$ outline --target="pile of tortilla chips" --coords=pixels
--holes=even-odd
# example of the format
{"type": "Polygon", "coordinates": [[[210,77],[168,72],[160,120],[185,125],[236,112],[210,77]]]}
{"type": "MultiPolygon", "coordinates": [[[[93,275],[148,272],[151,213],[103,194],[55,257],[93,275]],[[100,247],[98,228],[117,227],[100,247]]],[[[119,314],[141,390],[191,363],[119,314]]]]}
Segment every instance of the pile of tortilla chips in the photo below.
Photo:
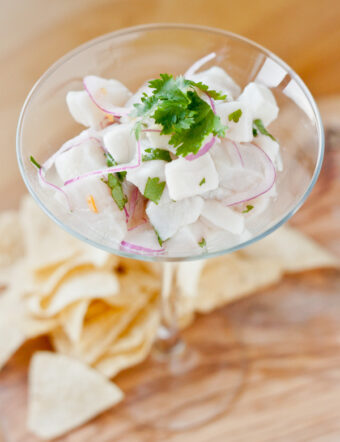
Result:
{"type": "MultiPolygon", "coordinates": [[[[149,353],[155,338],[160,319],[158,304],[160,288],[160,269],[158,265],[116,257],[83,243],[61,230],[38,208],[31,198],[27,197],[22,202],[19,212],[8,212],[0,214],[0,347],[0,370],[25,340],[41,335],[48,335],[56,352],[37,352],[32,359],[29,376],[29,401],[28,426],[36,435],[47,439],[59,436],[81,424],[124,399],[121,390],[110,380],[121,371],[143,361],[149,353]]],[[[293,272],[322,267],[334,267],[339,264],[335,258],[316,244],[291,228],[286,227],[242,251],[211,260],[180,264],[177,268],[177,280],[180,291],[179,306],[180,325],[186,327],[194,318],[195,312],[207,313],[222,305],[279,281],[285,272],[293,272]]]]}

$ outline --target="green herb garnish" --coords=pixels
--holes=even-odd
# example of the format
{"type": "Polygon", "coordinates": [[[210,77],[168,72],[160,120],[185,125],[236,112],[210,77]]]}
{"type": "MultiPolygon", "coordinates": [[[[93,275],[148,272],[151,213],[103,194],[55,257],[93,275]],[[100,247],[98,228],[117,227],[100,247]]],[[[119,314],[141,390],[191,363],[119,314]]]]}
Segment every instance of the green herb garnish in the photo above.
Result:
{"type": "Polygon", "coordinates": [[[160,78],[150,81],[149,86],[153,91],[151,96],[144,94],[141,99],[141,103],[136,103],[135,106],[134,116],[142,118],[136,123],[135,130],[136,138],[140,136],[141,125],[146,118],[153,118],[157,124],[162,126],[161,134],[166,135],[171,135],[169,143],[177,148],[176,154],[184,157],[191,153],[196,154],[202,145],[205,138],[210,134],[218,136],[224,136],[226,127],[222,123],[219,117],[215,115],[210,105],[200,98],[195,88],[197,88],[204,92],[216,100],[221,100],[225,99],[225,95],[213,90],[209,90],[208,86],[201,83],[196,83],[186,79],[181,76],[175,78],[171,75],[167,74],[160,74],[160,78]]]}
{"type": "Polygon", "coordinates": [[[163,160],[168,162],[172,161],[171,160],[170,152],[166,150],[157,148],[153,149],[154,148],[146,148],[142,156],[142,160],[143,162],[153,160],[163,160]]]}
{"type": "Polygon", "coordinates": [[[154,228],[154,230],[156,234],[158,242],[160,246],[163,246],[164,241],[163,241],[159,235],[158,231],[154,228]]]}
{"type": "MultiPolygon", "coordinates": [[[[109,152],[107,152],[103,155],[105,155],[107,162],[107,166],[109,167],[113,167],[118,165],[117,163],[109,152]]],[[[126,171],[121,171],[123,172],[117,172],[116,174],[120,180],[122,182],[123,182],[125,178],[127,173],[126,171]]]]}
{"type": "Polygon", "coordinates": [[[237,110],[229,114],[228,119],[230,121],[235,121],[233,122],[237,123],[242,115],[242,110],[240,109],[237,110]]]}
{"type": "Polygon", "coordinates": [[[254,137],[256,137],[258,134],[258,132],[256,128],[253,128],[252,131],[254,137]]]}
{"type": "Polygon", "coordinates": [[[33,156],[30,156],[30,160],[33,165],[34,165],[39,169],[41,169],[42,166],[37,162],[33,156]]]}
{"type": "Polygon", "coordinates": [[[206,182],[205,178],[202,178],[202,179],[199,184],[200,186],[204,184],[206,182]]]}
{"type": "Polygon", "coordinates": [[[198,245],[202,248],[204,248],[206,246],[206,242],[205,238],[202,238],[200,242],[198,242],[198,245]]]}
{"type": "Polygon", "coordinates": [[[152,178],[149,177],[146,184],[144,192],[144,196],[148,199],[152,201],[156,204],[158,204],[163,192],[166,183],[164,182],[159,182],[159,178],[158,177],[152,178]]]}
{"type": "Polygon", "coordinates": [[[255,207],[252,205],[247,205],[245,210],[242,211],[242,213],[247,213],[253,209],[255,207]]]}
{"type": "Polygon", "coordinates": [[[119,174],[114,174],[110,173],[109,175],[108,173],[108,179],[107,181],[103,180],[102,181],[107,184],[111,191],[111,194],[113,199],[117,205],[120,210],[123,210],[128,200],[123,191],[121,182],[118,176],[117,175],[119,174]]]}
{"type": "Polygon", "coordinates": [[[260,133],[269,137],[274,141],[276,141],[276,140],[273,135],[268,132],[266,128],[265,128],[261,119],[257,119],[253,121],[253,122],[257,129],[260,133]]]}

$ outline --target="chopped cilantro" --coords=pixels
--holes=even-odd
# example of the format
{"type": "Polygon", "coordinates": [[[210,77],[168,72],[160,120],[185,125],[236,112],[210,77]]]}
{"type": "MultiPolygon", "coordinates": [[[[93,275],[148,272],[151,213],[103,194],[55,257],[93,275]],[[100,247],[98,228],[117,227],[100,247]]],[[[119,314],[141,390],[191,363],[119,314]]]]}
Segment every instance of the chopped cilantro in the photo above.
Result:
{"type": "Polygon", "coordinates": [[[255,207],[252,205],[247,205],[245,210],[242,211],[242,213],[247,213],[253,209],[255,207]]]}
{"type": "Polygon", "coordinates": [[[237,123],[242,115],[242,111],[241,109],[237,109],[237,110],[229,114],[228,119],[230,121],[235,121],[233,122],[237,123]]]}
{"type": "Polygon", "coordinates": [[[158,177],[152,178],[149,177],[146,184],[144,192],[144,196],[148,199],[152,201],[156,204],[158,204],[161,197],[166,184],[165,182],[159,182],[159,178],[158,177]]]}
{"type": "Polygon", "coordinates": [[[206,242],[205,238],[202,238],[198,243],[198,245],[202,248],[206,246],[206,242]]]}
{"type": "Polygon", "coordinates": [[[113,199],[117,205],[120,210],[123,210],[128,200],[123,191],[121,182],[118,176],[117,175],[119,174],[114,174],[110,173],[109,175],[108,173],[108,180],[106,181],[103,180],[108,186],[111,190],[111,194],[113,199]]]}
{"type": "Polygon", "coordinates": [[[178,155],[185,156],[191,153],[197,153],[207,135],[211,134],[224,137],[226,128],[222,123],[219,117],[215,115],[210,105],[199,96],[195,88],[202,90],[214,99],[222,100],[226,97],[218,92],[209,89],[206,85],[188,80],[181,76],[175,78],[171,75],[167,74],[160,74],[160,78],[155,79],[149,82],[150,88],[154,90],[150,96],[144,93],[140,103],[135,104],[134,116],[142,117],[136,124],[135,129],[136,137],[139,137],[141,124],[147,118],[153,118],[156,123],[162,125],[162,130],[161,134],[167,134],[171,135],[169,143],[177,148],[176,153],[178,155]]]}
{"type": "Polygon", "coordinates": [[[154,230],[156,234],[159,245],[162,246],[164,242],[160,237],[158,232],[154,227],[154,230]]]}
{"type": "Polygon", "coordinates": [[[142,160],[143,162],[153,160],[163,160],[168,162],[172,161],[171,160],[170,152],[166,150],[157,148],[153,149],[154,148],[146,148],[142,156],[142,160]]]}
{"type": "Polygon", "coordinates": [[[205,178],[202,178],[202,179],[199,184],[200,186],[204,184],[206,182],[205,178]]]}
{"type": "MultiPolygon", "coordinates": [[[[107,166],[109,167],[113,167],[118,165],[117,163],[109,152],[107,152],[103,155],[105,155],[107,162],[107,166]]],[[[116,174],[121,182],[123,182],[125,178],[127,173],[126,171],[121,171],[123,172],[117,172],[116,174]]]]}
{"type": "Polygon", "coordinates": [[[254,138],[255,137],[258,135],[258,132],[256,128],[253,128],[252,130],[254,138]]]}
{"type": "Polygon", "coordinates": [[[41,169],[42,166],[37,162],[33,156],[30,156],[30,160],[34,166],[35,165],[38,169],[41,169]]]}
{"type": "Polygon", "coordinates": [[[276,140],[273,135],[268,132],[266,128],[265,128],[261,119],[257,119],[253,122],[257,129],[260,133],[269,137],[274,141],[276,141],[276,140]]]}

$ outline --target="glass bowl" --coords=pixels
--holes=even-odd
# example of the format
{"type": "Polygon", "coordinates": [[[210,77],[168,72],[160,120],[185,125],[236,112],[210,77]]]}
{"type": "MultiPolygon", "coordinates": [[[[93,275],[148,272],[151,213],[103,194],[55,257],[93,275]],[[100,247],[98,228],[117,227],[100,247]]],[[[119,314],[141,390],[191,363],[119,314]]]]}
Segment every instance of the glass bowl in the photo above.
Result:
{"type": "Polygon", "coordinates": [[[244,38],[225,31],[189,25],[146,25],[114,32],[91,41],[70,52],[48,69],[35,85],[27,97],[20,116],[17,132],[17,153],[21,173],[29,190],[42,209],[57,223],[68,232],[80,239],[114,254],[145,260],[172,261],[193,260],[226,254],[246,246],[266,236],[288,220],[304,202],[318,177],[323,157],[324,143],[323,129],[317,106],[305,84],[293,70],[271,52],[244,38]],[[134,253],[120,249],[120,244],[100,231],[83,222],[80,215],[72,213],[54,200],[52,190],[41,187],[36,171],[29,160],[31,154],[40,162],[44,161],[68,139],[78,134],[83,129],[69,114],[65,99],[66,93],[71,90],[83,90],[82,77],[90,74],[121,80],[133,92],[147,80],[156,77],[162,72],[181,74],[196,60],[214,51],[217,57],[205,66],[218,65],[225,69],[242,88],[251,81],[261,82],[271,88],[280,109],[279,117],[270,126],[270,130],[280,142],[284,170],[278,174],[276,184],[277,196],[263,213],[252,221],[250,238],[241,243],[228,239],[228,243],[219,241],[212,245],[208,253],[191,255],[179,250],[159,256],[134,253]]]}

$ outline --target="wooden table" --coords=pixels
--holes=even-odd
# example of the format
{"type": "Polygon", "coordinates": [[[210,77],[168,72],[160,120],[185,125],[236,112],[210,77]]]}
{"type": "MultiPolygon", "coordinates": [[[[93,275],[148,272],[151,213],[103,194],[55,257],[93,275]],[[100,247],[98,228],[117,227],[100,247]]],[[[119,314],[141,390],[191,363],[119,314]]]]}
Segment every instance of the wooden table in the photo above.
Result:
{"type": "MultiPolygon", "coordinates": [[[[67,442],[150,442],[154,441],[241,442],[336,442],[340,441],[340,321],[339,274],[334,271],[316,271],[289,278],[279,285],[198,320],[186,333],[199,341],[199,335],[212,325],[228,323],[237,334],[239,345],[230,354],[225,347],[223,354],[236,359],[241,353],[247,355],[247,378],[242,393],[232,410],[218,420],[190,433],[170,434],[133,426],[124,404],[104,414],[94,421],[60,440],[67,442]]],[[[303,78],[316,96],[340,94],[340,2],[336,0],[238,0],[62,0],[48,2],[41,0],[0,0],[0,65],[0,132],[2,136],[2,147],[0,151],[0,208],[15,207],[24,188],[17,170],[14,150],[16,121],[24,98],[33,83],[50,64],[67,51],[93,37],[118,28],[148,22],[183,22],[210,25],[240,33],[266,46],[287,61],[303,78]]],[[[340,256],[340,210],[339,205],[340,183],[340,100],[334,98],[321,101],[328,128],[326,161],[321,179],[307,203],[292,222],[340,256]]],[[[27,343],[0,375],[0,442],[33,442],[38,440],[25,430],[27,368],[31,351],[49,345],[43,340],[27,343]]],[[[133,379],[144,381],[150,367],[148,362],[119,376],[118,383],[129,394],[134,389],[133,379]]]]}

